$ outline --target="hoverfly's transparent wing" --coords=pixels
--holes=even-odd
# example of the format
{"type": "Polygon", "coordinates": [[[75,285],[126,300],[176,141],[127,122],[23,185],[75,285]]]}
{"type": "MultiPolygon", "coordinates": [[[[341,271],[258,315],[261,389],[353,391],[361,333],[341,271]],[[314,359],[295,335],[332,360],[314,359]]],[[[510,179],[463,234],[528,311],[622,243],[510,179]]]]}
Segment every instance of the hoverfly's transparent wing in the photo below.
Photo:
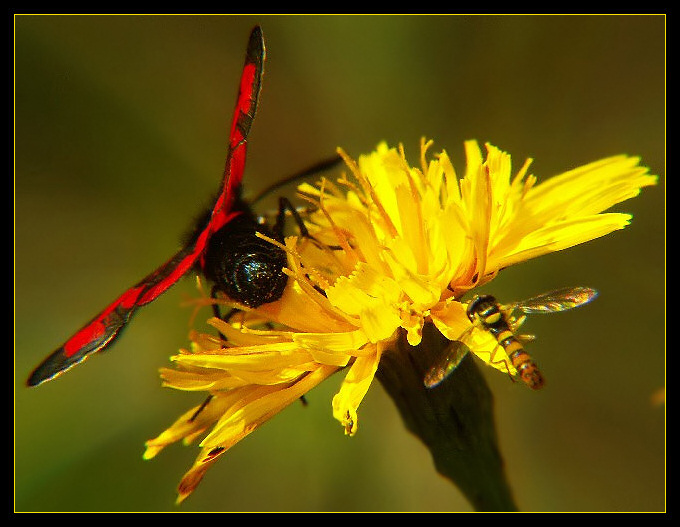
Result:
{"type": "Polygon", "coordinates": [[[552,291],[521,301],[510,304],[506,307],[513,309],[517,309],[528,314],[553,313],[568,310],[585,304],[593,300],[597,297],[597,291],[593,289],[585,287],[572,287],[552,291]]]}
{"type": "Polygon", "coordinates": [[[424,385],[428,388],[434,388],[446,379],[459,365],[469,351],[468,347],[460,341],[453,341],[443,350],[443,354],[426,373],[424,377],[424,385]]]}

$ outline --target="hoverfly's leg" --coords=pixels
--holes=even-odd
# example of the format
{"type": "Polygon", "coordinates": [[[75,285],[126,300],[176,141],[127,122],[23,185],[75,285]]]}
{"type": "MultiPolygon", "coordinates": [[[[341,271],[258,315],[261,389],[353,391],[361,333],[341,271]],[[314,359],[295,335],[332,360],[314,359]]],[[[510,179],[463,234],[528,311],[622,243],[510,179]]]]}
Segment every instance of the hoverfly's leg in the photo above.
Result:
{"type": "Polygon", "coordinates": [[[526,320],[526,315],[522,315],[518,317],[510,316],[507,317],[508,325],[511,331],[515,334],[524,323],[526,320]]]}
{"type": "Polygon", "coordinates": [[[209,395],[189,419],[188,422],[192,423],[205,408],[211,400],[213,398],[213,394],[209,395]]]}
{"type": "Polygon", "coordinates": [[[494,365],[504,365],[506,369],[506,372],[512,381],[515,382],[517,381],[511,373],[512,364],[507,357],[507,355],[499,360],[494,360],[499,350],[504,350],[503,346],[499,345],[495,347],[490,354],[489,364],[494,365]]]}

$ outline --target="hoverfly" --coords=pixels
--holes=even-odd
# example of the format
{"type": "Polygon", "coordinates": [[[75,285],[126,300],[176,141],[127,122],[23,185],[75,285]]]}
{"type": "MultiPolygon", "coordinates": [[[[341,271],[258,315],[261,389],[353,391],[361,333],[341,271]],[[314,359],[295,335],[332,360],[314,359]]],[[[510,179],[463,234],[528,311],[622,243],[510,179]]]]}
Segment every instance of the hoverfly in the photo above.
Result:
{"type": "Polygon", "coordinates": [[[516,334],[516,330],[523,322],[526,314],[554,313],[571,309],[585,304],[596,298],[598,291],[584,287],[572,287],[552,291],[521,301],[503,305],[490,295],[476,295],[467,305],[466,313],[472,324],[462,335],[445,350],[445,355],[426,372],[424,383],[426,387],[432,388],[438,385],[456,369],[469,350],[463,342],[475,328],[487,331],[495,337],[498,345],[491,353],[491,360],[493,364],[495,354],[498,348],[502,348],[510,361],[503,359],[509,372],[513,367],[519,378],[532,389],[540,389],[544,384],[544,379],[536,364],[523,347],[522,340],[531,340],[533,336],[516,334]],[[525,314],[518,317],[512,314],[517,310],[525,314]]]}

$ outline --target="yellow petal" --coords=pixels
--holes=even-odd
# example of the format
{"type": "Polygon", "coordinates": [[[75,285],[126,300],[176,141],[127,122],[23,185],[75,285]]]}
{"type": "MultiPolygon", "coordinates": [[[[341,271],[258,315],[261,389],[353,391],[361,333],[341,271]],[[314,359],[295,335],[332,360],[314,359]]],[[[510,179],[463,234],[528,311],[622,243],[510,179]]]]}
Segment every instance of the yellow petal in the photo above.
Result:
{"type": "Polygon", "coordinates": [[[441,286],[431,280],[430,276],[418,274],[417,263],[410,246],[402,239],[396,238],[390,243],[383,257],[388,264],[394,279],[392,286],[395,294],[390,298],[394,302],[398,302],[402,291],[411,299],[417,309],[427,309],[439,300],[441,293],[441,286]]]}
{"type": "Polygon", "coordinates": [[[489,270],[497,270],[533,258],[581,244],[606,235],[616,230],[622,229],[629,224],[631,216],[627,214],[615,213],[606,213],[560,222],[535,230],[521,239],[516,247],[506,250],[505,254],[501,251],[496,251],[491,254],[489,260],[489,270]]]}
{"type": "Polygon", "coordinates": [[[358,317],[358,322],[371,343],[389,338],[400,325],[401,321],[395,303],[399,300],[401,290],[396,282],[367,265],[360,263],[354,273],[349,277],[340,277],[334,286],[326,290],[327,297],[332,304],[346,313],[358,317]]]}
{"type": "Polygon", "coordinates": [[[331,312],[315,301],[315,297],[310,297],[295,280],[290,280],[280,301],[264,304],[257,308],[257,312],[271,320],[287,326],[293,330],[301,332],[344,331],[349,328],[347,322],[337,317],[331,312]]]}
{"type": "Polygon", "coordinates": [[[439,331],[449,340],[459,340],[464,333],[470,329],[472,324],[466,313],[466,306],[456,301],[452,301],[447,303],[443,303],[430,311],[430,315],[431,319],[439,331]]]}
{"type": "Polygon", "coordinates": [[[341,422],[345,429],[345,433],[350,436],[355,434],[358,426],[357,409],[367,392],[374,377],[381,355],[381,346],[376,345],[374,354],[356,359],[350,368],[341,386],[340,390],[334,397],[332,403],[334,417],[341,422]]]}
{"type": "Polygon", "coordinates": [[[188,371],[165,368],[161,368],[161,377],[163,380],[163,386],[188,391],[197,391],[226,390],[241,386],[245,384],[243,380],[237,377],[227,376],[221,371],[207,373],[205,372],[188,371]]]}
{"type": "Polygon", "coordinates": [[[273,344],[240,348],[227,348],[233,353],[225,354],[201,354],[179,355],[172,358],[178,364],[193,367],[209,368],[221,370],[238,370],[263,371],[291,367],[308,362],[311,358],[308,352],[301,349],[299,345],[293,342],[273,344]]]}
{"type": "Polygon", "coordinates": [[[243,437],[291,403],[295,401],[337,370],[335,367],[321,365],[290,385],[248,387],[250,390],[242,389],[238,402],[229,412],[222,416],[209,435],[202,441],[201,446],[208,448],[220,446],[225,448],[229,448],[243,437]]]}
{"type": "Polygon", "coordinates": [[[167,429],[154,439],[148,440],[145,444],[146,450],[143,456],[144,459],[151,459],[165,447],[179,440],[201,433],[218,420],[224,413],[238,398],[238,392],[233,394],[223,395],[214,398],[196,415],[201,405],[198,405],[186,412],[179,418],[167,429]]]}
{"type": "Polygon", "coordinates": [[[302,347],[307,349],[310,348],[323,349],[328,352],[339,352],[352,354],[361,348],[368,340],[364,332],[360,330],[337,333],[298,333],[293,335],[293,340],[302,347]]]}
{"type": "Polygon", "coordinates": [[[618,203],[638,195],[641,187],[656,184],[657,178],[648,174],[648,168],[639,166],[639,158],[620,155],[601,160],[585,165],[548,179],[530,190],[526,197],[527,205],[531,210],[532,217],[546,214],[555,217],[569,216],[573,214],[586,215],[599,213],[618,203]]]}

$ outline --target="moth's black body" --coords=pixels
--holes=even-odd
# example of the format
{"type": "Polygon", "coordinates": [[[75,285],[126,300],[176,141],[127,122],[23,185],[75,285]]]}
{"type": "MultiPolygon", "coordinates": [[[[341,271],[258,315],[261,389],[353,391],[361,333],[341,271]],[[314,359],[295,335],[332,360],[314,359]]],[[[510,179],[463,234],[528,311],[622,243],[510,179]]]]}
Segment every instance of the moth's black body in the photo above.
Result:
{"type": "Polygon", "coordinates": [[[287,262],[286,253],[274,244],[257,236],[256,232],[283,243],[281,229],[278,223],[272,227],[259,221],[245,203],[242,202],[244,212],[212,235],[207,246],[202,267],[202,271],[206,278],[214,283],[214,290],[223,292],[230,298],[249,307],[254,308],[266,303],[273,302],[281,298],[287,282],[287,275],[282,271],[287,262]]]}

